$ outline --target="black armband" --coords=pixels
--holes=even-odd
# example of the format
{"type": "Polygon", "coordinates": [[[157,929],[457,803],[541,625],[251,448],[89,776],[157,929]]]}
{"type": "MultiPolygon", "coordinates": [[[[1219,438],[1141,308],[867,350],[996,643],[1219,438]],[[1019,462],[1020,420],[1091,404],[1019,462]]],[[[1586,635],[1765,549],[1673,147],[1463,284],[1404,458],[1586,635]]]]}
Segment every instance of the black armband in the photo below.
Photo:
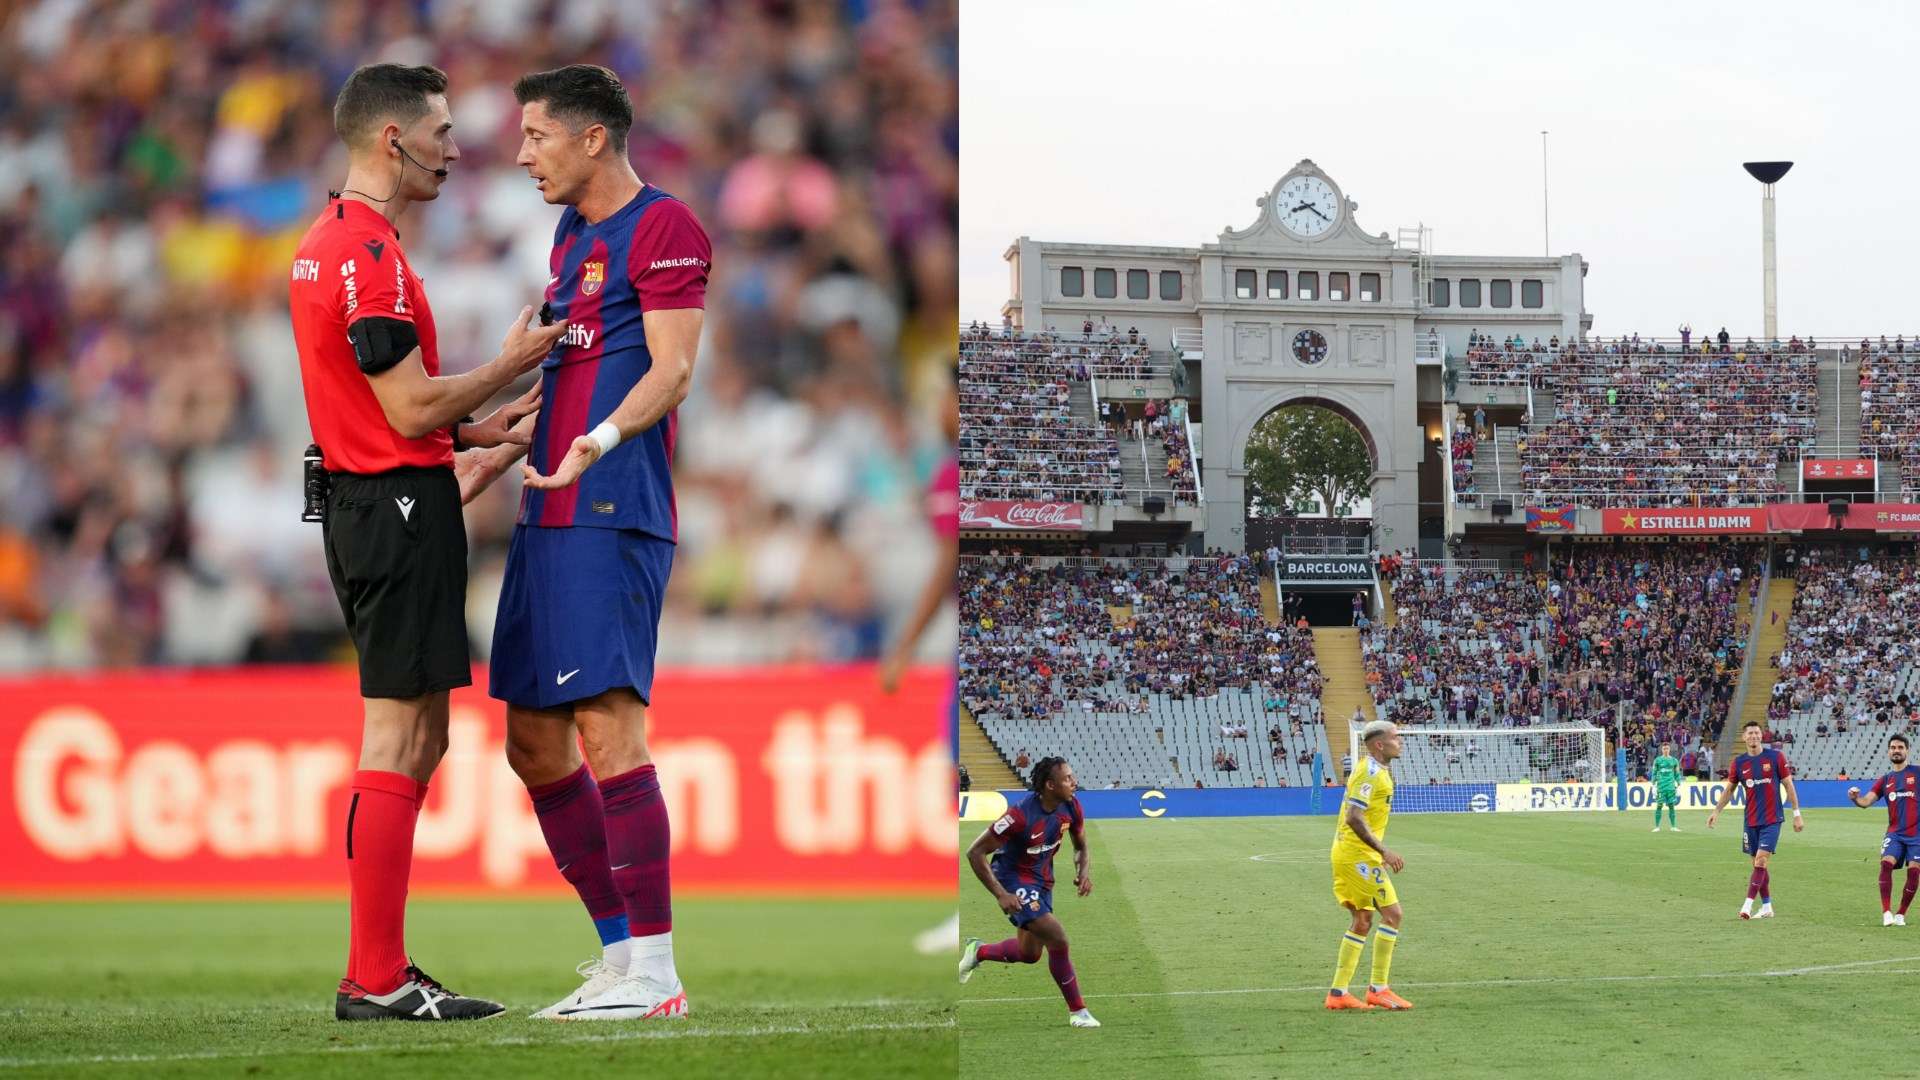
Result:
{"type": "Polygon", "coordinates": [[[474,418],[470,415],[452,423],[448,429],[454,452],[462,452],[470,448],[460,439],[459,427],[465,424],[471,424],[475,422],[474,418]]]}
{"type": "Polygon", "coordinates": [[[355,322],[348,328],[348,336],[353,346],[358,365],[367,376],[378,375],[394,367],[418,346],[417,328],[410,322],[385,316],[369,316],[355,322]]]}

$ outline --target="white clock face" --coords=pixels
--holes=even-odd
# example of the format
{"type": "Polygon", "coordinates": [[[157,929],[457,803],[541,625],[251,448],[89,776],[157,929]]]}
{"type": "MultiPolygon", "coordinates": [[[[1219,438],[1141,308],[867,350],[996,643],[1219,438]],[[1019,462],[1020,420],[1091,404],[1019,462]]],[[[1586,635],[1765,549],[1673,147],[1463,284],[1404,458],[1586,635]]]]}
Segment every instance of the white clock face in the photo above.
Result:
{"type": "Polygon", "coordinates": [[[1333,189],[1326,181],[1316,176],[1301,175],[1290,178],[1279,188],[1275,213],[1280,224],[1291,232],[1304,237],[1314,237],[1326,233],[1338,221],[1339,210],[1333,189]]]}

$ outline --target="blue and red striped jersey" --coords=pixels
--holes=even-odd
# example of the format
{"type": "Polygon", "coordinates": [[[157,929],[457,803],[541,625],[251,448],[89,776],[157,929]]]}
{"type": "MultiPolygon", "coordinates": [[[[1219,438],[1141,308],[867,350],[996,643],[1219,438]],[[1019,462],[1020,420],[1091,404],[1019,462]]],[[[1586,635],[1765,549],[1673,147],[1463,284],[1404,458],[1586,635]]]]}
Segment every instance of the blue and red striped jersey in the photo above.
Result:
{"type": "MultiPolygon", "coordinates": [[[[575,440],[608,418],[652,366],[642,318],[645,311],[702,307],[713,252],[705,231],[684,203],[648,184],[628,204],[597,224],[590,223],[571,205],[563,211],[555,233],[546,298],[554,318],[573,325],[542,365],[543,400],[528,459],[541,474],[550,474],[575,440]]],[[[568,488],[549,492],[523,489],[519,524],[551,527],[590,526],[638,530],[670,541],[677,541],[677,513],[670,473],[677,433],[677,412],[670,412],[651,429],[624,440],[568,488]]]]}
{"type": "Polygon", "coordinates": [[[1038,793],[1031,795],[1011,808],[991,826],[994,835],[1003,839],[994,864],[995,876],[1006,889],[1037,885],[1050,889],[1053,882],[1052,864],[1055,852],[1069,833],[1078,839],[1082,834],[1084,819],[1077,797],[1062,803],[1050,813],[1044,810],[1038,793]]]}
{"type": "Polygon", "coordinates": [[[1744,789],[1746,794],[1746,824],[1755,827],[1779,823],[1782,819],[1782,783],[1791,775],[1791,767],[1782,752],[1776,749],[1765,749],[1756,755],[1740,754],[1734,760],[1731,772],[1732,780],[1744,789]]]}
{"type": "Polygon", "coordinates": [[[1888,815],[1888,832],[1908,837],[1920,836],[1920,767],[1909,765],[1878,778],[1871,789],[1871,795],[1885,798],[1888,815]]]}

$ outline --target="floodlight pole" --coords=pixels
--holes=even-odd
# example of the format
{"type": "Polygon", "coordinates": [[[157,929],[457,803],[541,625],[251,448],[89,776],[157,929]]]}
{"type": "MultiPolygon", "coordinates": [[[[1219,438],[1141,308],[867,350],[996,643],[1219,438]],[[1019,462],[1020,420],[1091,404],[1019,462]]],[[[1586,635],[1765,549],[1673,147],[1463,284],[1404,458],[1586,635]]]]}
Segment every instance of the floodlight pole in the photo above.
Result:
{"type": "Polygon", "coordinates": [[[1763,257],[1763,310],[1765,341],[1769,344],[1777,339],[1777,273],[1775,211],[1776,202],[1772,183],[1764,186],[1762,203],[1763,257]]]}
{"type": "Polygon", "coordinates": [[[1762,214],[1763,276],[1763,315],[1765,340],[1769,343],[1777,339],[1777,309],[1775,207],[1774,186],[1792,166],[1793,162],[1743,162],[1743,168],[1763,185],[1762,214]]]}

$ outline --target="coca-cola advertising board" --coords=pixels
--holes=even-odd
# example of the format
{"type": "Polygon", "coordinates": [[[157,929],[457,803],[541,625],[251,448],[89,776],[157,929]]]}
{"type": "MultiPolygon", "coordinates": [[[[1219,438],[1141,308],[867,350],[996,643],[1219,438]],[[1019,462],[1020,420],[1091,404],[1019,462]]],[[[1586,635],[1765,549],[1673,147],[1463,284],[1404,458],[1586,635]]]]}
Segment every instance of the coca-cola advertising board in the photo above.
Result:
{"type": "MultiPolygon", "coordinates": [[[[190,890],[345,890],[343,831],[363,709],[351,668],[299,667],[188,673],[156,672],[0,681],[0,892],[190,890]]],[[[829,669],[794,667],[712,674],[664,672],[655,683],[648,737],[670,813],[672,876],[676,890],[802,893],[951,893],[955,886],[954,772],[944,724],[951,674],[936,668],[912,673],[896,695],[883,694],[871,664],[829,669]]],[[[481,671],[478,684],[452,693],[448,752],[435,775],[418,825],[412,883],[423,888],[567,890],[548,853],[525,789],[505,763],[503,704],[486,697],[481,671]]]]}
{"type": "Polygon", "coordinates": [[[971,529],[1083,531],[1085,527],[1083,505],[1074,503],[962,500],[959,528],[971,529]]]}

